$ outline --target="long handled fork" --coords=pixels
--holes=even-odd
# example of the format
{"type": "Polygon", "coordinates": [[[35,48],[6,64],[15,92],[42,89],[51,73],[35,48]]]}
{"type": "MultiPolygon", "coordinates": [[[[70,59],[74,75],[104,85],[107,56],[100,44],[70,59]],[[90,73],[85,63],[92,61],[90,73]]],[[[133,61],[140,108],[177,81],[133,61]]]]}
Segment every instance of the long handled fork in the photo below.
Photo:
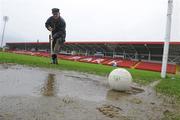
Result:
{"type": "Polygon", "coordinates": [[[50,52],[52,56],[53,53],[53,42],[52,31],[49,36],[50,48],[50,52]]]}

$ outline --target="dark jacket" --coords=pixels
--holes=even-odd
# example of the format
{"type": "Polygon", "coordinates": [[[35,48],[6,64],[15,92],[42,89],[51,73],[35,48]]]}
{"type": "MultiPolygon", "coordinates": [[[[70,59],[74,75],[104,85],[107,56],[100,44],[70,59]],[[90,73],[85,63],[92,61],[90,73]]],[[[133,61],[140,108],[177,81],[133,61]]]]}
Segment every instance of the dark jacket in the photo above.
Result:
{"type": "Polygon", "coordinates": [[[65,41],[66,33],[66,29],[65,31],[66,27],[66,24],[63,18],[61,16],[60,18],[56,20],[51,16],[52,17],[49,17],[45,24],[45,25],[47,29],[50,25],[51,28],[53,28],[52,35],[53,35],[53,39],[56,39],[61,37],[64,38],[65,41]]]}

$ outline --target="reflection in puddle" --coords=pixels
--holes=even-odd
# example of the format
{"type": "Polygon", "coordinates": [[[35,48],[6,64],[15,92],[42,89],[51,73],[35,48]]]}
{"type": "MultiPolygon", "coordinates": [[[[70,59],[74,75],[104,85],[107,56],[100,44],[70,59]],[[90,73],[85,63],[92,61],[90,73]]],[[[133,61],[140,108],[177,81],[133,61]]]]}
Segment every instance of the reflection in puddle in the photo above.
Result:
{"type": "Polygon", "coordinates": [[[41,91],[44,96],[55,96],[56,94],[56,87],[55,83],[56,85],[55,78],[55,74],[48,74],[47,80],[45,80],[44,87],[43,85],[42,91],[41,91]]]}

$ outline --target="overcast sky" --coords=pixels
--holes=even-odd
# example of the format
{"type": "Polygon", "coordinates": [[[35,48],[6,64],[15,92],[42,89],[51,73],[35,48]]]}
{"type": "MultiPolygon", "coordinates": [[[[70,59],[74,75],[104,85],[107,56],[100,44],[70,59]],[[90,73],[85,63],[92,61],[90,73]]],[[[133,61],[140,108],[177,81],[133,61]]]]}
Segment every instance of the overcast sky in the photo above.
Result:
{"type": "MultiPolygon", "coordinates": [[[[67,41],[133,41],[161,41],[164,39],[166,20],[167,8],[167,4],[168,0],[47,0],[1,0],[0,7],[0,18],[5,15],[9,16],[9,20],[7,24],[5,35],[5,42],[13,42],[36,41],[48,41],[48,36],[49,32],[45,29],[44,24],[48,17],[51,16],[51,9],[54,7],[60,8],[61,12],[61,16],[65,19],[67,26],[66,30],[67,32],[67,41]]],[[[180,0],[174,0],[174,9],[172,31],[172,39],[180,42],[180,0]]],[[[0,23],[1,27],[0,31],[2,35],[2,27],[3,23],[2,18],[0,23]]]]}

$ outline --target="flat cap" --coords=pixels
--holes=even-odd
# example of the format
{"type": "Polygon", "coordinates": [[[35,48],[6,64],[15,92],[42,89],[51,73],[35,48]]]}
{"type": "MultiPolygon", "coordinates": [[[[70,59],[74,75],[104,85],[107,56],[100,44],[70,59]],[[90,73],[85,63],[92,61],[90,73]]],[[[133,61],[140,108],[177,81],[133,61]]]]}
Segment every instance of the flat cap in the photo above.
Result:
{"type": "Polygon", "coordinates": [[[59,10],[58,8],[53,8],[52,11],[52,13],[56,13],[60,11],[59,10]]]}

